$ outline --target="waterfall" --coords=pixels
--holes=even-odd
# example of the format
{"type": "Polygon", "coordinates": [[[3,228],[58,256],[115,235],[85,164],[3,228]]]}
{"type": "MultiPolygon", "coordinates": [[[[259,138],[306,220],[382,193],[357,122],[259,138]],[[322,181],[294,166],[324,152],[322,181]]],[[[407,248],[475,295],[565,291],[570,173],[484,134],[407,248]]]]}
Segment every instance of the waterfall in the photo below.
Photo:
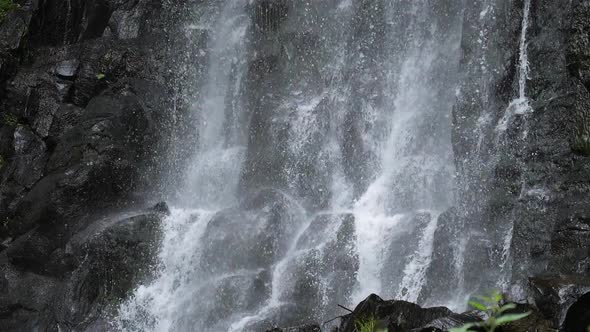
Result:
{"type": "Polygon", "coordinates": [[[191,108],[197,138],[195,153],[183,175],[184,183],[171,215],[165,222],[156,278],[138,288],[120,308],[116,326],[123,331],[258,331],[274,325],[294,325],[311,320],[324,321],[341,313],[337,304],[354,305],[372,292],[417,302],[427,277],[439,215],[454,203],[454,171],[451,141],[451,118],[460,52],[462,1],[357,0],[310,1],[218,0],[200,9],[190,27],[204,30],[208,35],[208,69],[191,108]]]}
{"type": "Polygon", "coordinates": [[[525,0],[524,2],[522,24],[519,42],[518,82],[518,97],[511,101],[505,112],[504,116],[499,120],[497,127],[497,131],[502,132],[506,131],[514,115],[523,115],[532,112],[532,109],[526,96],[526,83],[529,78],[529,67],[527,47],[527,32],[529,24],[530,14],[531,0],[525,0]]]}
{"type": "MultiPolygon", "coordinates": [[[[528,116],[533,110],[526,95],[526,84],[529,77],[529,68],[527,44],[527,31],[530,19],[531,0],[524,0],[521,33],[519,43],[518,85],[518,97],[511,102],[507,109],[505,114],[499,123],[497,128],[502,132],[507,129],[513,115],[523,115],[523,123],[521,129],[521,137],[523,141],[527,138],[529,129],[528,120],[528,116]]],[[[510,224],[502,237],[503,237],[502,250],[500,260],[500,270],[501,276],[499,285],[503,291],[508,292],[511,286],[512,260],[511,253],[514,230],[514,225],[516,218],[513,210],[510,220],[510,224]]],[[[521,185],[519,199],[528,194],[525,180],[521,177],[520,181],[521,185]]],[[[517,163],[522,171],[526,170],[526,165],[518,158],[517,163]]],[[[522,291],[518,290],[512,290],[513,296],[522,296],[522,291]]]]}
{"type": "Polygon", "coordinates": [[[524,0],[523,16],[520,39],[519,50],[519,99],[526,99],[526,93],[525,95],[526,86],[526,82],[529,77],[529,67],[527,47],[527,31],[529,24],[530,10],[531,4],[531,0],[524,0]]]}
{"type": "MultiPolygon", "coordinates": [[[[235,202],[241,167],[246,147],[238,117],[228,112],[242,107],[240,98],[241,80],[246,69],[245,48],[249,20],[240,0],[225,2],[213,2],[203,10],[197,24],[191,24],[187,29],[200,29],[210,36],[208,69],[199,99],[194,101],[189,110],[193,116],[195,129],[199,138],[196,152],[184,173],[185,186],[179,189],[181,199],[175,203],[170,216],[165,221],[163,232],[164,236],[159,256],[158,277],[150,284],[140,286],[133,295],[119,310],[119,317],[115,323],[117,329],[125,331],[191,331],[195,326],[204,325],[205,318],[193,315],[202,300],[199,296],[207,296],[207,289],[226,278],[239,275],[240,271],[212,277],[204,276],[199,265],[205,243],[201,241],[210,221],[220,209],[235,202]]],[[[246,270],[247,274],[256,272],[246,270]]]]}

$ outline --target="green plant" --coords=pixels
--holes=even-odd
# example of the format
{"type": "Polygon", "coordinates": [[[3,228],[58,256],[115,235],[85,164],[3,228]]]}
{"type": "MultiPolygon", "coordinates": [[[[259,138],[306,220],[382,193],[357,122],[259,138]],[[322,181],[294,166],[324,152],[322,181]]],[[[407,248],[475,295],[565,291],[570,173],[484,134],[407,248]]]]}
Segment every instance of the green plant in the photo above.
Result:
{"type": "Polygon", "coordinates": [[[98,75],[96,76],[98,80],[101,80],[105,78],[106,76],[106,75],[102,73],[98,73],[100,74],[96,74],[98,75]]]}
{"type": "Polygon", "coordinates": [[[453,328],[448,332],[467,332],[472,331],[472,328],[482,328],[488,332],[494,332],[498,327],[524,318],[531,314],[530,312],[524,313],[509,313],[507,312],[516,308],[516,304],[508,304],[500,305],[504,297],[498,292],[494,292],[489,296],[476,296],[475,300],[469,301],[469,305],[476,309],[486,312],[490,317],[486,320],[478,323],[470,323],[458,328],[453,328]]]}
{"type": "Polygon", "coordinates": [[[0,23],[4,22],[8,13],[13,10],[17,9],[19,5],[15,4],[12,0],[0,0],[0,23]]]}
{"type": "Polygon", "coordinates": [[[355,323],[355,328],[356,332],[387,332],[387,329],[382,329],[378,328],[378,322],[374,317],[370,317],[370,318],[358,320],[355,323]]]}
{"type": "Polygon", "coordinates": [[[18,119],[14,114],[8,113],[4,113],[2,117],[2,122],[6,125],[13,127],[15,127],[18,123],[18,119]]]}
{"type": "Polygon", "coordinates": [[[576,153],[586,156],[590,156],[590,121],[589,116],[585,114],[580,114],[582,115],[578,115],[577,120],[576,126],[573,133],[574,135],[572,146],[572,150],[576,153]]]}

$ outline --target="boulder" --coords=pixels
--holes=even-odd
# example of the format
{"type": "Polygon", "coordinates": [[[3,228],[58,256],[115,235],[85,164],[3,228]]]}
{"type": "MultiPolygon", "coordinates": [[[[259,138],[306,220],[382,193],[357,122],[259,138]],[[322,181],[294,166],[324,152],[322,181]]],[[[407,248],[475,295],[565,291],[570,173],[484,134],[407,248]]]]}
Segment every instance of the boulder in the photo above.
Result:
{"type": "Polygon", "coordinates": [[[468,313],[460,314],[453,313],[448,316],[436,319],[430,322],[423,327],[416,329],[415,328],[415,332],[432,332],[447,331],[452,328],[457,328],[469,323],[473,323],[480,322],[481,318],[476,315],[468,313]]]}
{"type": "Polygon", "coordinates": [[[564,329],[567,321],[568,326],[579,326],[578,324],[588,317],[583,315],[585,309],[588,314],[587,298],[586,294],[590,292],[590,278],[581,276],[558,276],[550,277],[535,277],[530,279],[530,284],[532,296],[535,304],[544,316],[550,320],[553,325],[564,329]],[[574,309],[570,313],[570,308],[574,309]]]}
{"type": "Polygon", "coordinates": [[[435,320],[453,315],[452,311],[444,307],[422,308],[415,304],[403,301],[386,301],[374,294],[372,294],[355,308],[353,312],[343,317],[338,332],[351,332],[355,331],[355,325],[357,321],[365,319],[374,319],[378,321],[382,328],[386,328],[390,331],[403,332],[423,327],[430,322],[435,320]]]}
{"type": "Polygon", "coordinates": [[[517,321],[511,322],[505,325],[501,325],[500,332],[526,332],[530,331],[545,332],[555,332],[557,330],[550,321],[546,319],[544,315],[535,306],[528,304],[515,304],[516,308],[513,309],[506,312],[506,314],[514,314],[529,313],[529,315],[517,321]]]}

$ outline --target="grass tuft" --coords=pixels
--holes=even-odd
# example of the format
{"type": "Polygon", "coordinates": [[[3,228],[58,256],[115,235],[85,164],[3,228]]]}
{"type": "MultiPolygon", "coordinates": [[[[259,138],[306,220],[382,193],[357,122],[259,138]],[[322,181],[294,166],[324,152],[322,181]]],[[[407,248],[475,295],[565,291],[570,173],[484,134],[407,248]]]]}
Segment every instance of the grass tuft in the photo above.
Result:
{"type": "Polygon", "coordinates": [[[373,317],[369,317],[371,318],[357,320],[355,323],[355,332],[387,332],[387,329],[380,329],[378,326],[378,321],[373,317]]]}

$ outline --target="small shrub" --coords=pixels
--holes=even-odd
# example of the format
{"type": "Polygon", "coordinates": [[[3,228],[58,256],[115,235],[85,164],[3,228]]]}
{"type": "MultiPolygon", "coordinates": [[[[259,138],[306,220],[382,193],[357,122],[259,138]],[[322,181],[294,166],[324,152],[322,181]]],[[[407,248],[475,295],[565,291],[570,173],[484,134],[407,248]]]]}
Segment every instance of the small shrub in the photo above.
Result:
{"type": "Polygon", "coordinates": [[[508,323],[520,320],[530,315],[530,312],[519,314],[506,313],[508,311],[516,308],[515,304],[509,304],[501,305],[503,297],[500,293],[494,292],[489,297],[483,296],[474,297],[478,300],[473,300],[469,302],[471,306],[481,311],[487,312],[489,314],[489,318],[485,321],[477,323],[470,323],[458,328],[453,328],[448,332],[466,332],[473,331],[472,328],[478,328],[483,329],[488,332],[494,332],[499,327],[508,323]]]}
{"type": "Polygon", "coordinates": [[[355,328],[356,332],[387,332],[387,329],[379,329],[377,320],[373,317],[370,317],[372,318],[357,320],[355,323],[355,328]]]}
{"type": "Polygon", "coordinates": [[[0,0],[0,23],[3,23],[6,18],[6,17],[9,12],[14,10],[18,8],[18,5],[16,4],[11,0],[0,0]]]}

